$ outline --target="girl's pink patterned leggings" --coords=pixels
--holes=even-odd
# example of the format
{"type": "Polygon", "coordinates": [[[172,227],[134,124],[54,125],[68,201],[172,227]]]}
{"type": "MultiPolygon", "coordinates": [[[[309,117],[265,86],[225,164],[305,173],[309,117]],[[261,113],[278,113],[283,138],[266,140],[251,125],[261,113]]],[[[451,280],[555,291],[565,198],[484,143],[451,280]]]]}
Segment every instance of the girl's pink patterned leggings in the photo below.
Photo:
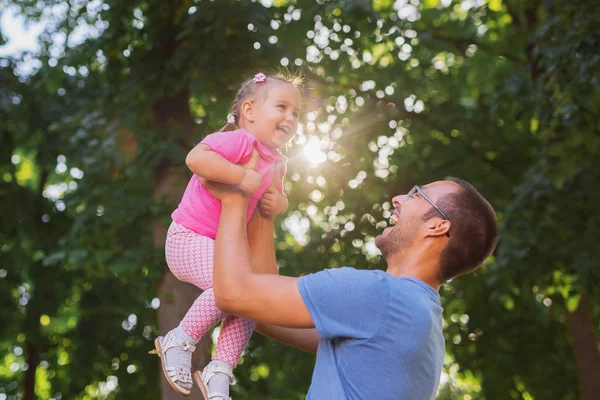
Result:
{"type": "Polygon", "coordinates": [[[214,240],[196,233],[173,221],[168,231],[165,249],[167,263],[171,271],[177,279],[193,284],[203,290],[202,294],[198,297],[181,322],[180,327],[192,338],[198,340],[204,335],[218,322],[222,321],[221,327],[213,360],[223,361],[235,367],[253,332],[255,323],[223,312],[217,308],[213,290],[213,274],[214,240]]]}

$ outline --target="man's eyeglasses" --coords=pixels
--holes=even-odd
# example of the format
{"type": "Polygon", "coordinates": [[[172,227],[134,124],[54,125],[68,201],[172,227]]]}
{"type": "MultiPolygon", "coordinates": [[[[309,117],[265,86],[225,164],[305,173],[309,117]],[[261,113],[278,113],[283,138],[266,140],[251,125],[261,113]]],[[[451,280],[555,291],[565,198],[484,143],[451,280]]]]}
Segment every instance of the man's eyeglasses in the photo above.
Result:
{"type": "MultiPolygon", "coordinates": [[[[408,192],[407,196],[408,198],[412,198],[413,197],[415,193],[419,193],[422,197],[432,205],[437,212],[442,216],[444,220],[448,220],[449,222],[449,219],[445,213],[430,199],[418,185],[416,185],[408,192]]],[[[446,234],[447,237],[451,237],[449,235],[449,230],[446,234]]]]}

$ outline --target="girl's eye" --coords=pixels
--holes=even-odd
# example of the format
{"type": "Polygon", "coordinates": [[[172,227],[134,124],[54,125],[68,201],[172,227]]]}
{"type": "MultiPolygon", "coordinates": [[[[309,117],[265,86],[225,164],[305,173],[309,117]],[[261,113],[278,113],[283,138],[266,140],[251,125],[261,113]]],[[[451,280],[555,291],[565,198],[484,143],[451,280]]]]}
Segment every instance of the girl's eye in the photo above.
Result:
{"type": "Polygon", "coordinates": [[[277,106],[283,110],[287,109],[286,108],[286,106],[282,104],[282,105],[277,106]]]}

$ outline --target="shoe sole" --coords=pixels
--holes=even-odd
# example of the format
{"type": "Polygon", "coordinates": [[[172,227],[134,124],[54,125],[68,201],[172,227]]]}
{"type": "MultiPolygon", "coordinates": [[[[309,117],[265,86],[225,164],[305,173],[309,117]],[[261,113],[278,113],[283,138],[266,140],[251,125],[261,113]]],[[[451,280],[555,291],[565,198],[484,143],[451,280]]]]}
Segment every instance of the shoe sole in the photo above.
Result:
{"type": "MultiPolygon", "coordinates": [[[[160,342],[161,336],[158,336],[154,342],[156,351],[161,361],[162,369],[164,375],[167,381],[172,388],[177,392],[182,395],[187,397],[190,395],[191,391],[178,385],[174,382],[171,379],[168,375],[166,368],[165,360],[162,356],[162,347],[160,342]]],[[[205,395],[205,399],[208,400],[206,397],[205,395]]]]}
{"type": "Polygon", "coordinates": [[[209,400],[208,393],[207,395],[207,390],[203,381],[200,370],[193,373],[193,379],[200,390],[201,394],[202,392],[203,398],[205,400],[209,400]]]}

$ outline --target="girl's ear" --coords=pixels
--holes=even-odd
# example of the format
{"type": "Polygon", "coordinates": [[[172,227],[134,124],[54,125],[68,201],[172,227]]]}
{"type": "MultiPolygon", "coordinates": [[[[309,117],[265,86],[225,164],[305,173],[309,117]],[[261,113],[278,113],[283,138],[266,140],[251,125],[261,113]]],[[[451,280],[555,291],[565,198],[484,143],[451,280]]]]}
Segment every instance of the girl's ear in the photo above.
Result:
{"type": "Polygon", "coordinates": [[[241,116],[247,120],[252,123],[255,120],[254,115],[254,106],[252,102],[248,100],[243,102],[240,109],[241,113],[241,116]]]}

